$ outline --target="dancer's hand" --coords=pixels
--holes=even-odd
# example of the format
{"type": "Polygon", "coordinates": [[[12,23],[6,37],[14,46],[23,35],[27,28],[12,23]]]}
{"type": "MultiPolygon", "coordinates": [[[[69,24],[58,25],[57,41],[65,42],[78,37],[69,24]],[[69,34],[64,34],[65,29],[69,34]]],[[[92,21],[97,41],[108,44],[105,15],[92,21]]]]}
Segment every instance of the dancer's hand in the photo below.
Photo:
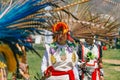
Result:
{"type": "Polygon", "coordinates": [[[47,78],[51,76],[52,75],[51,71],[46,72],[45,70],[44,75],[46,78],[47,78]]]}

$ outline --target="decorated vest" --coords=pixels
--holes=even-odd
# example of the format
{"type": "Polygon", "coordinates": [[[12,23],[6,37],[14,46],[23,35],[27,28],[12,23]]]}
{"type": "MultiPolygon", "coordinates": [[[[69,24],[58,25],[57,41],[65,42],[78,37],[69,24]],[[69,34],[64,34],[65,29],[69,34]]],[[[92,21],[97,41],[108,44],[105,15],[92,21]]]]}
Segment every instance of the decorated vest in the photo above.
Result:
{"type": "Polygon", "coordinates": [[[93,72],[97,67],[98,69],[98,62],[97,62],[100,57],[100,46],[99,46],[95,44],[92,46],[86,46],[82,45],[82,54],[81,59],[82,57],[82,62],[85,62],[86,59],[89,59],[89,62],[87,62],[86,67],[88,70],[88,71],[93,72]]]}
{"type": "Polygon", "coordinates": [[[76,52],[76,48],[75,44],[68,41],[67,41],[66,45],[62,46],[58,44],[55,42],[51,44],[47,45],[46,46],[47,51],[48,55],[48,66],[51,66],[52,65],[56,70],[65,71],[72,69],[73,67],[76,63],[78,59],[76,52]]]}

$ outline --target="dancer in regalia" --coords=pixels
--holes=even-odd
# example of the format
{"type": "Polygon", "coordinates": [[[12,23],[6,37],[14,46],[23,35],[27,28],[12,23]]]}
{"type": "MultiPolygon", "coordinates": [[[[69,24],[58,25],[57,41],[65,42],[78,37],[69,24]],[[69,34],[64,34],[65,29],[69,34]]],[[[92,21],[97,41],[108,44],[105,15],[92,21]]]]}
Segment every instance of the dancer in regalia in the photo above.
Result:
{"type": "Polygon", "coordinates": [[[79,72],[81,72],[80,75],[80,80],[104,80],[103,64],[102,61],[102,49],[100,45],[93,42],[93,37],[91,38],[86,38],[84,43],[80,43],[82,44],[80,45],[78,54],[80,62],[79,65],[81,71],[79,72]]]}
{"type": "Polygon", "coordinates": [[[52,31],[54,34],[54,42],[49,44],[46,44],[46,51],[43,57],[41,67],[42,72],[45,79],[46,80],[79,80],[79,78],[77,72],[76,64],[78,59],[78,57],[76,53],[77,49],[76,51],[76,45],[72,42],[73,40],[70,36],[69,32],[69,28],[67,24],[63,22],[58,22],[53,25],[52,31]]]}
{"type": "MultiPolygon", "coordinates": [[[[35,50],[33,47],[25,43],[24,39],[25,41],[29,35],[34,33],[35,32],[40,33],[40,31],[34,27],[40,22],[44,22],[42,18],[35,18],[39,15],[43,15],[44,14],[37,12],[40,10],[50,5],[52,1],[50,3],[49,1],[43,2],[40,0],[8,0],[4,0],[6,4],[4,6],[1,2],[0,11],[0,80],[7,80],[7,76],[8,72],[14,72],[22,66],[19,66],[19,62],[17,56],[16,58],[17,53],[18,55],[22,55],[19,51],[16,45],[17,44],[18,44],[25,47],[26,48],[37,53],[40,56],[35,50]],[[36,24],[35,26],[33,25],[36,24]]],[[[25,52],[24,50],[23,52],[25,52]]]]}

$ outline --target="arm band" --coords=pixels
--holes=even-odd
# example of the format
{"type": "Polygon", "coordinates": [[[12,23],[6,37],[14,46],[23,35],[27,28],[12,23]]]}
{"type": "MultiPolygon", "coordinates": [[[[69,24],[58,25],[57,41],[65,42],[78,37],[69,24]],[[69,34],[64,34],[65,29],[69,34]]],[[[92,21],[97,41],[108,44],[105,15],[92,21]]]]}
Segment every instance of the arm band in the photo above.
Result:
{"type": "Polygon", "coordinates": [[[102,69],[100,69],[100,76],[104,76],[104,70],[102,69]]]}

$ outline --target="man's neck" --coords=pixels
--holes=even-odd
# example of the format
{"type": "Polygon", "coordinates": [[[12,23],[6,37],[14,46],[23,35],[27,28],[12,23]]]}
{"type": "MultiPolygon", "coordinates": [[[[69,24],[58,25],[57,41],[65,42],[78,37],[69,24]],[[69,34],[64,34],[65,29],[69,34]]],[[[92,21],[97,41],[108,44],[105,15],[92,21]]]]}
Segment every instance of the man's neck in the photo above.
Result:
{"type": "Polygon", "coordinates": [[[67,43],[65,42],[56,42],[60,45],[65,45],[67,43]]]}

